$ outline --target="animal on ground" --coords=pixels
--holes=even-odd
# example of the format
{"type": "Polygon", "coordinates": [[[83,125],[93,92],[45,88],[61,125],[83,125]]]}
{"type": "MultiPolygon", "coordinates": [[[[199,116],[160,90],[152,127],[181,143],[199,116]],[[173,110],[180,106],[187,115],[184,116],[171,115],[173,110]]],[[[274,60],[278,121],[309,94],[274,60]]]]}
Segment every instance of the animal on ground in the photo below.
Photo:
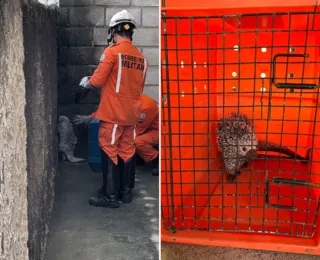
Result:
{"type": "Polygon", "coordinates": [[[77,143],[77,138],[73,130],[73,126],[71,122],[67,116],[60,116],[59,119],[58,125],[59,143],[59,152],[61,153],[62,157],[62,161],[64,161],[68,160],[69,162],[76,163],[87,161],[83,158],[78,158],[74,156],[74,153],[75,147],[77,143]]]}
{"type": "Polygon", "coordinates": [[[305,158],[286,147],[273,143],[260,140],[256,137],[252,120],[245,113],[232,112],[232,113],[218,121],[216,130],[217,136],[217,144],[222,156],[223,163],[228,175],[227,180],[232,182],[240,173],[240,169],[247,167],[250,161],[256,157],[258,151],[271,151],[287,155],[290,158],[300,160],[304,163],[308,163],[311,148],[308,152],[305,158]]]}

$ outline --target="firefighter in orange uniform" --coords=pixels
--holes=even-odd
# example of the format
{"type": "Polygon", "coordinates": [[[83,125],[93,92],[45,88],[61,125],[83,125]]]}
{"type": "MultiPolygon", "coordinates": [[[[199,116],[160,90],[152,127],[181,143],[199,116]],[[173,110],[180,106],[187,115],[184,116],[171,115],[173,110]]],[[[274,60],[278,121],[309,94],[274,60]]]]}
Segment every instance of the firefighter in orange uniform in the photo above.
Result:
{"type": "Polygon", "coordinates": [[[153,147],[158,145],[159,141],[159,108],[156,102],[145,94],[142,94],[141,97],[142,104],[142,108],[139,122],[138,122],[136,130],[137,134],[136,141],[135,140],[136,148],[136,153],[147,163],[152,161],[152,173],[155,177],[159,175],[159,152],[153,147]]]}
{"type": "Polygon", "coordinates": [[[102,187],[97,194],[89,199],[89,204],[93,206],[115,208],[119,207],[119,200],[124,203],[128,203],[132,201],[131,190],[131,186],[135,164],[134,157],[135,151],[136,125],[140,119],[141,109],[141,103],[140,96],[143,90],[148,66],[147,60],[141,53],[132,43],[132,37],[136,24],[135,20],[131,14],[125,10],[115,14],[110,20],[108,43],[113,39],[114,44],[106,48],[101,57],[99,65],[91,77],[84,77],[81,81],[77,96],[79,100],[85,97],[88,91],[93,88],[102,88],[98,110],[88,117],[87,123],[93,117],[100,120],[99,133],[99,144],[101,148],[101,152],[103,183],[102,187]]]}

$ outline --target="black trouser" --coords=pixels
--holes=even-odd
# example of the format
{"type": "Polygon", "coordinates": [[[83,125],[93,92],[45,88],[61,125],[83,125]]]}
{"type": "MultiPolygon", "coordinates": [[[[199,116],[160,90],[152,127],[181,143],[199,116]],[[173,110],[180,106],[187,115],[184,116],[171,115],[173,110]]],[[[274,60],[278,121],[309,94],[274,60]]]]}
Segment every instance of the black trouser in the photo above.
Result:
{"type": "Polygon", "coordinates": [[[104,195],[110,195],[127,190],[132,189],[134,185],[135,171],[135,156],[131,157],[125,164],[123,159],[118,156],[118,165],[115,165],[114,163],[105,152],[101,149],[102,170],[103,180],[102,190],[104,195]]]}
{"type": "Polygon", "coordinates": [[[103,194],[107,196],[115,194],[119,192],[120,188],[120,173],[119,168],[109,157],[101,148],[102,173],[102,177],[103,179],[102,190],[103,194]]]}

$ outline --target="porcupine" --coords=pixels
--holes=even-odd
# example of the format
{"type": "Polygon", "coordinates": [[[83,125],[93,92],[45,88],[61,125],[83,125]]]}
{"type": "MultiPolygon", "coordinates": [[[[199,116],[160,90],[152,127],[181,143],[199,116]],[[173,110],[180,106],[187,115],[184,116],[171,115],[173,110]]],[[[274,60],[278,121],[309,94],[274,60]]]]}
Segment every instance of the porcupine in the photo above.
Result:
{"type": "Polygon", "coordinates": [[[273,143],[258,140],[255,134],[251,119],[249,119],[247,115],[235,112],[233,112],[228,116],[219,120],[217,124],[217,141],[218,147],[222,154],[223,163],[228,174],[228,180],[233,181],[240,172],[240,168],[247,167],[249,159],[256,155],[256,151],[269,151],[281,153],[287,155],[291,158],[295,158],[305,163],[309,161],[309,150],[306,157],[302,157],[289,149],[273,143]]]}
{"type": "Polygon", "coordinates": [[[74,157],[74,152],[75,146],[77,142],[77,138],[75,135],[73,131],[73,127],[68,117],[64,116],[60,116],[59,119],[58,127],[59,139],[59,152],[62,153],[62,157],[63,161],[67,159],[71,162],[73,163],[77,163],[86,161],[85,159],[81,158],[74,157]]]}

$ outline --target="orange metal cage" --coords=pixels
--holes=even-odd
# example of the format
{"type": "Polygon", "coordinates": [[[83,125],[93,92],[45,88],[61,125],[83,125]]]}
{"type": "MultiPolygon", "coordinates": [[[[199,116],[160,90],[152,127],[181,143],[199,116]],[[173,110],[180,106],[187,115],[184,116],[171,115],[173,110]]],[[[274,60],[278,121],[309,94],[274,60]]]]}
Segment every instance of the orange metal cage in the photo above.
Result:
{"type": "Polygon", "coordinates": [[[161,204],[162,218],[162,240],[189,243],[320,254],[319,238],[320,154],[320,122],[319,103],[320,13],[315,1],[277,1],[241,1],[241,6],[235,1],[167,1],[162,2],[161,40],[162,80],[161,88],[162,96],[161,204]],[[254,161],[231,183],[226,181],[222,161],[216,143],[215,127],[218,119],[234,111],[247,114],[253,121],[258,139],[281,144],[304,156],[311,149],[311,160],[307,165],[269,152],[263,158],[254,161]]]}

